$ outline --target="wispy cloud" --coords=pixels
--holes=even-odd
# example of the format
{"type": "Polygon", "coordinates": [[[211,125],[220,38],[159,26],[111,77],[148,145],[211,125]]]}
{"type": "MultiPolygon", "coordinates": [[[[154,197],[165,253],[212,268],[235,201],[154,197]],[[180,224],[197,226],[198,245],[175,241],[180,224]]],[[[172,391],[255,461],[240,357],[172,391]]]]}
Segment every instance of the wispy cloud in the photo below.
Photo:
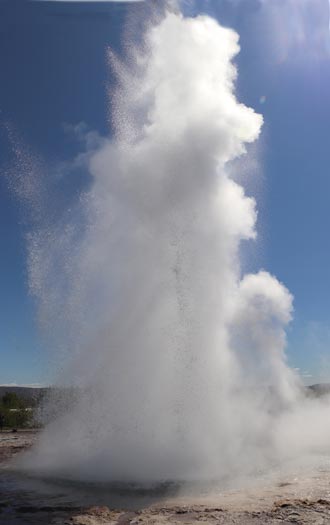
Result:
{"type": "Polygon", "coordinates": [[[34,1],[55,2],[77,2],[81,3],[82,2],[97,3],[101,2],[116,3],[133,3],[142,2],[146,0],[36,0],[34,1]]]}
{"type": "MultiPolygon", "coordinates": [[[[258,36],[257,41],[262,49],[262,53],[266,62],[281,64],[286,62],[299,60],[304,63],[308,60],[322,60],[330,56],[330,38],[329,29],[330,0],[228,0],[228,4],[237,9],[240,14],[248,18],[251,31],[258,36]]],[[[204,0],[204,6],[221,6],[223,0],[204,0]]]]}
{"type": "Polygon", "coordinates": [[[0,387],[15,387],[34,388],[45,388],[46,386],[45,384],[37,383],[26,384],[22,384],[15,382],[11,382],[13,383],[0,384],[0,387]]]}

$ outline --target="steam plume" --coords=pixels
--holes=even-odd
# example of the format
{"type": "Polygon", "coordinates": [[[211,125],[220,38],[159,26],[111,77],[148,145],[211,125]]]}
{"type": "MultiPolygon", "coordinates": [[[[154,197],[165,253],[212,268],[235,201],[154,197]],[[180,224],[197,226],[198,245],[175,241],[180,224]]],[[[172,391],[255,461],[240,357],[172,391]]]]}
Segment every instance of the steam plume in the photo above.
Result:
{"type": "Polygon", "coordinates": [[[114,118],[116,137],[105,141],[89,160],[92,187],[80,200],[74,213],[47,235],[36,233],[30,244],[30,285],[39,301],[42,316],[62,334],[62,344],[70,349],[66,375],[81,387],[81,393],[69,411],[47,427],[33,455],[33,467],[85,479],[149,480],[218,478],[223,475],[249,472],[284,456],[282,422],[287,419],[291,438],[299,431],[292,423],[291,412],[298,421],[306,407],[301,408],[299,385],[294,373],[287,367],[284,352],[286,326],[292,315],[292,296],[280,281],[266,272],[242,276],[239,255],[241,242],[255,239],[256,208],[254,199],[245,195],[243,188],[229,176],[228,163],[246,153],[246,145],[258,139],[263,118],[236,100],[235,89],[236,69],[232,61],[239,50],[237,34],[205,16],[192,19],[169,12],[161,22],[147,30],[143,52],[132,51],[131,62],[139,65],[128,70],[117,63],[118,81],[114,118]]]}

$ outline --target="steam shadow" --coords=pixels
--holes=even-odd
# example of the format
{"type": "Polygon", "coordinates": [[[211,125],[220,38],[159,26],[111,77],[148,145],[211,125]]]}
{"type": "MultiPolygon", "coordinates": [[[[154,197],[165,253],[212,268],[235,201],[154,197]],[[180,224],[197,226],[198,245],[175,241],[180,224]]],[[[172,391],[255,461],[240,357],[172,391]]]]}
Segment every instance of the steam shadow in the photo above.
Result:
{"type": "Polygon", "coordinates": [[[108,482],[88,482],[68,479],[57,476],[46,475],[42,473],[22,470],[9,465],[0,469],[0,492],[6,495],[6,499],[10,501],[19,495],[20,504],[43,507],[52,505],[61,508],[65,506],[70,506],[74,509],[79,508],[86,508],[90,506],[106,506],[110,508],[131,511],[136,511],[177,496],[187,484],[179,482],[166,481],[141,485],[137,483],[116,481],[108,482]]]}

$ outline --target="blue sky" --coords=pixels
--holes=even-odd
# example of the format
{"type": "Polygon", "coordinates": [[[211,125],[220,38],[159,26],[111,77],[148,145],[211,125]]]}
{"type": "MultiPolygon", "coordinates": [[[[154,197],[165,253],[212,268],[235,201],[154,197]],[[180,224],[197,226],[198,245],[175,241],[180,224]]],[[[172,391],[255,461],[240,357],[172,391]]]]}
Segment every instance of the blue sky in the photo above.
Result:
{"type": "MultiPolygon", "coordinates": [[[[330,116],[330,59],[329,0],[210,0],[197,2],[184,2],[183,9],[190,14],[207,12],[240,33],[241,52],[237,60],[239,75],[237,90],[239,99],[264,114],[265,124],[258,150],[262,180],[257,191],[260,239],[256,253],[247,261],[247,268],[253,270],[264,267],[285,283],[295,297],[295,317],[288,333],[288,357],[291,365],[300,369],[307,382],[330,381],[330,252],[328,239],[330,180],[329,176],[330,116]]],[[[106,61],[105,51],[108,45],[120,54],[123,26],[127,16],[134,16],[145,7],[143,3],[105,2],[56,2],[20,0],[0,0],[0,121],[11,123],[19,137],[50,166],[74,157],[81,147],[67,131],[67,124],[76,125],[82,122],[102,135],[109,133],[106,87],[112,80],[106,61]]],[[[0,383],[46,383],[52,379],[46,345],[38,333],[34,304],[27,291],[24,238],[26,227],[18,203],[10,191],[6,177],[0,178],[0,246],[1,260],[0,283],[0,383]]],[[[6,173],[12,155],[5,128],[0,129],[1,172],[6,173]]],[[[73,195],[82,183],[84,173],[74,173],[67,182],[67,192],[73,195]]]]}

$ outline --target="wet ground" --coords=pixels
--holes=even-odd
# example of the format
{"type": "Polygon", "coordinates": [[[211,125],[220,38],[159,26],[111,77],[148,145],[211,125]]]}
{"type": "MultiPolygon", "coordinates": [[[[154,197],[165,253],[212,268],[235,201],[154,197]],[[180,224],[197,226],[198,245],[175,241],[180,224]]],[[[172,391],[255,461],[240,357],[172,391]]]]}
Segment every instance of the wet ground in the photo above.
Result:
{"type": "Polygon", "coordinates": [[[298,467],[291,465],[273,472],[271,476],[260,476],[253,480],[253,484],[242,483],[242,488],[235,490],[225,484],[200,487],[192,486],[179,487],[173,484],[160,485],[152,490],[145,490],[131,485],[107,484],[89,484],[66,482],[62,480],[50,479],[27,475],[12,468],[12,457],[21,453],[33,443],[37,436],[36,432],[0,433],[0,525],[9,525],[151,525],[155,524],[172,525],[207,524],[260,525],[292,523],[321,525],[330,523],[330,458],[325,456],[311,459],[298,467]]]}

